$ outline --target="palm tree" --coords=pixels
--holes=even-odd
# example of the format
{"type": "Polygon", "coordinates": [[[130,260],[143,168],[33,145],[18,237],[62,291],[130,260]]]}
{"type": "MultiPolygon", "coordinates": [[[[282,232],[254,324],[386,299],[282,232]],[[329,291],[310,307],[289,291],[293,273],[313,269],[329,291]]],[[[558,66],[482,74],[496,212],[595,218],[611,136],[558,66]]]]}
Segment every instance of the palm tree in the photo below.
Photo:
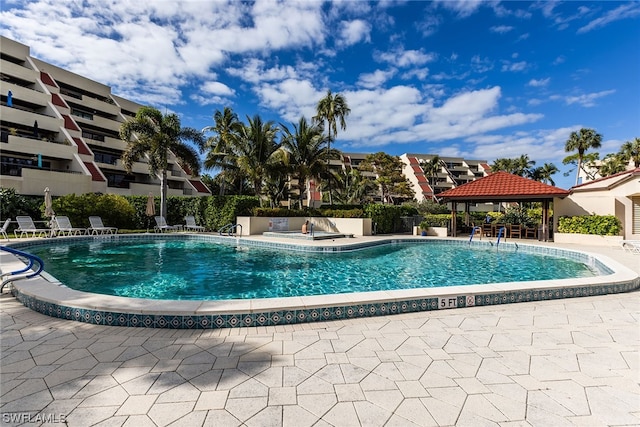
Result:
{"type": "Polygon", "coordinates": [[[252,118],[248,117],[248,125],[243,125],[239,130],[238,136],[233,141],[234,145],[233,150],[235,154],[238,167],[243,173],[247,175],[253,186],[255,194],[259,197],[262,193],[263,182],[267,178],[271,166],[279,159],[274,155],[281,146],[276,141],[276,137],[278,130],[277,126],[272,121],[264,122],[258,114],[252,118]]]}
{"type": "Polygon", "coordinates": [[[568,152],[577,151],[577,165],[575,186],[579,181],[579,176],[580,172],[583,168],[583,162],[586,151],[592,148],[595,149],[600,148],[602,139],[602,135],[591,129],[583,128],[577,132],[575,131],[571,133],[569,138],[565,144],[565,151],[568,152]]]}
{"type": "Polygon", "coordinates": [[[202,150],[208,150],[204,163],[205,168],[220,169],[225,179],[220,179],[220,195],[224,195],[227,181],[235,182],[242,179],[233,150],[235,142],[237,138],[242,125],[237,116],[230,107],[225,107],[223,111],[217,110],[213,115],[215,125],[203,128],[203,132],[214,132],[215,135],[207,139],[202,150]]]}
{"type": "Polygon", "coordinates": [[[149,161],[149,170],[151,177],[160,175],[161,189],[161,216],[167,217],[167,181],[168,159],[171,154],[175,155],[181,165],[187,166],[196,177],[200,170],[200,159],[196,150],[185,142],[192,141],[199,147],[205,142],[202,133],[192,128],[182,128],[179,117],[175,114],[164,115],[154,107],[142,107],[138,111],[134,119],[124,122],[120,128],[120,137],[128,145],[122,155],[122,159],[126,172],[131,173],[134,162],[138,161],[141,157],[146,156],[149,161]]]}
{"type": "Polygon", "coordinates": [[[533,160],[529,159],[528,155],[522,154],[520,157],[515,159],[515,169],[514,174],[519,176],[526,177],[530,177],[532,169],[536,162],[533,160]]]}
{"type": "Polygon", "coordinates": [[[348,170],[341,170],[334,176],[336,183],[336,198],[339,204],[363,204],[373,200],[372,194],[374,194],[378,188],[378,186],[373,179],[365,176],[357,169],[350,169],[348,170]]]}
{"type": "MultiPolygon", "coordinates": [[[[318,103],[316,107],[316,116],[313,117],[314,122],[324,125],[327,121],[328,129],[327,158],[327,169],[329,169],[329,165],[331,149],[332,133],[334,138],[337,134],[337,121],[339,121],[342,130],[346,130],[346,123],[345,118],[349,115],[351,111],[344,96],[338,93],[334,95],[329,89],[326,95],[318,103]]],[[[331,175],[329,172],[329,184],[328,188],[330,205],[332,205],[331,180],[331,175]]]]}
{"type": "MultiPolygon", "coordinates": [[[[437,175],[441,170],[440,159],[439,155],[435,155],[434,157],[424,164],[423,169],[428,178],[429,184],[434,192],[435,192],[435,179],[437,175]]],[[[434,195],[435,198],[435,193],[434,195]]]]}
{"type": "MultiPolygon", "coordinates": [[[[305,117],[301,117],[297,124],[292,124],[294,130],[290,130],[286,125],[280,124],[283,132],[282,147],[286,156],[286,162],[291,165],[292,172],[298,183],[299,197],[299,205],[301,209],[308,178],[319,178],[325,167],[323,161],[326,155],[326,150],[327,138],[323,136],[323,132],[320,126],[309,123],[305,117]]],[[[334,158],[338,153],[333,153],[334,158]]]]}
{"type": "Polygon", "coordinates": [[[545,183],[555,186],[555,182],[552,178],[552,175],[560,171],[553,163],[545,163],[543,166],[533,169],[530,174],[530,177],[534,180],[545,183]]]}
{"type": "Polygon", "coordinates": [[[636,137],[633,141],[628,141],[623,144],[619,153],[628,161],[632,160],[634,163],[634,167],[636,168],[640,167],[640,138],[636,137]]]}
{"type": "Polygon", "coordinates": [[[629,160],[623,155],[619,153],[615,154],[610,154],[606,155],[602,162],[598,172],[603,177],[609,176],[626,170],[629,160]]]}

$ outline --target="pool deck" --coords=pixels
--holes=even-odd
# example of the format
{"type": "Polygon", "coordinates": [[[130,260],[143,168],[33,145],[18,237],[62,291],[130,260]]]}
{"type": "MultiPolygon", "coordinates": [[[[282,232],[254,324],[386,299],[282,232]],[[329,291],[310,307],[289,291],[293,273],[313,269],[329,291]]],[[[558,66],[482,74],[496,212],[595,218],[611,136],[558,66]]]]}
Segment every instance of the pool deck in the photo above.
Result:
{"type": "MultiPolygon", "coordinates": [[[[474,307],[279,326],[194,330],[151,329],[97,325],[53,318],[30,310],[6,293],[0,296],[1,359],[0,410],[3,425],[42,425],[65,421],[71,426],[270,426],[473,426],[640,425],[640,292],[474,307]]],[[[542,245],[597,253],[612,258],[640,275],[640,257],[612,247],[565,245],[535,242],[542,245]]]]}

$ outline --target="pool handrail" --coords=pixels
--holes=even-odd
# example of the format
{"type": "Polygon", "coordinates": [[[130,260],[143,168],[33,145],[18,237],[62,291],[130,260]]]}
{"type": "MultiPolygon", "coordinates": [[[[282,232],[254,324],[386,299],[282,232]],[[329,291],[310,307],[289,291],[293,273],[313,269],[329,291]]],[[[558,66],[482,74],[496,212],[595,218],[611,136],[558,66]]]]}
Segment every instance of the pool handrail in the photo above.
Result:
{"type": "Polygon", "coordinates": [[[229,236],[231,236],[233,232],[237,233],[237,229],[240,228],[240,236],[242,233],[242,226],[241,224],[237,224],[229,223],[219,229],[219,235],[223,235],[223,232],[227,231],[229,236]]]}
{"type": "Polygon", "coordinates": [[[469,240],[469,245],[472,241],[473,237],[475,234],[476,229],[481,229],[481,227],[479,226],[473,226],[471,232],[469,240]]]}
{"type": "Polygon", "coordinates": [[[496,245],[496,248],[499,245],[500,241],[501,238],[504,231],[505,231],[505,227],[504,226],[499,228],[498,233],[496,245]]]}
{"type": "Polygon", "coordinates": [[[29,263],[25,268],[11,272],[3,273],[0,277],[3,280],[0,284],[0,293],[1,293],[5,285],[10,282],[17,280],[34,277],[40,274],[44,268],[44,263],[42,259],[32,254],[4,246],[0,246],[0,250],[24,257],[28,259],[29,263]],[[35,261],[39,264],[38,268],[34,271],[31,270],[35,261]]]}

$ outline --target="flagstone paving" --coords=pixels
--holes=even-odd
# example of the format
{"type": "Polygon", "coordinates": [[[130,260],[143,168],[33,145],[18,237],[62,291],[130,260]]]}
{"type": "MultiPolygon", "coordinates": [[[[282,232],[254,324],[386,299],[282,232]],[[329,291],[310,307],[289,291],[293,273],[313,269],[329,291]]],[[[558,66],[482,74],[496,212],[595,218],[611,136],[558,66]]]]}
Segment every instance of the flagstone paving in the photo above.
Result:
{"type": "MultiPolygon", "coordinates": [[[[177,330],[110,327],[56,319],[31,311],[6,294],[0,297],[1,352],[0,365],[0,412],[3,425],[48,425],[65,422],[70,426],[458,426],[640,426],[640,292],[622,294],[426,312],[380,317],[283,326],[209,330],[177,330]]],[[[622,260],[640,270],[639,257],[622,260]]]]}

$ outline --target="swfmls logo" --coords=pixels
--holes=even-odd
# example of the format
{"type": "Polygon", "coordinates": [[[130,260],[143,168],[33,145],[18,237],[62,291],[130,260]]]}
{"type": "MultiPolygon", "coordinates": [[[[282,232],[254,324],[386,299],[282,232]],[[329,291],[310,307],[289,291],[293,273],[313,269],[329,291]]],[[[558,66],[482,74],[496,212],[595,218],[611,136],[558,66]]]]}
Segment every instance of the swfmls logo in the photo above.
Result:
{"type": "Polygon", "coordinates": [[[7,424],[22,423],[66,423],[66,414],[50,414],[40,413],[36,414],[30,413],[2,413],[2,422],[7,424]]]}

